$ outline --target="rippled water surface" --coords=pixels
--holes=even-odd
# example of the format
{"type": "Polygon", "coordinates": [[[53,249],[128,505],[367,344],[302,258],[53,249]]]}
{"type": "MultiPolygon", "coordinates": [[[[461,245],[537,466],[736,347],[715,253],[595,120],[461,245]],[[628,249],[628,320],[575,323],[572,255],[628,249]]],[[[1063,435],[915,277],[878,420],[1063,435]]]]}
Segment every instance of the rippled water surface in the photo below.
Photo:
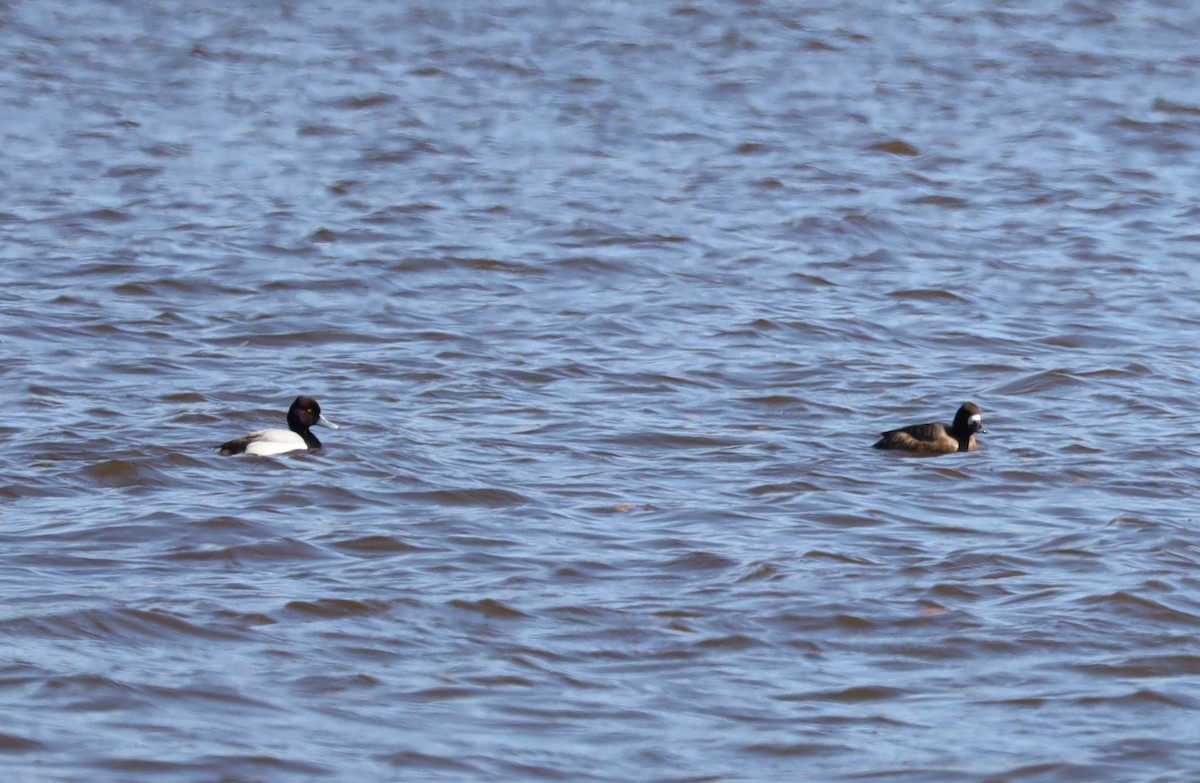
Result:
{"type": "Polygon", "coordinates": [[[1200,538],[1196,535],[1200,137],[1200,5],[1172,2],[532,3],[1,3],[0,336],[4,452],[0,482],[0,761],[6,781],[562,780],[567,781],[1195,781],[1200,774],[1200,538]],[[319,431],[326,449],[266,459],[218,457],[215,446],[248,430],[277,425],[298,393],[313,394],[342,429],[319,431]],[[968,398],[983,406],[982,451],[916,460],[869,448],[880,430],[949,417],[968,398]]]}

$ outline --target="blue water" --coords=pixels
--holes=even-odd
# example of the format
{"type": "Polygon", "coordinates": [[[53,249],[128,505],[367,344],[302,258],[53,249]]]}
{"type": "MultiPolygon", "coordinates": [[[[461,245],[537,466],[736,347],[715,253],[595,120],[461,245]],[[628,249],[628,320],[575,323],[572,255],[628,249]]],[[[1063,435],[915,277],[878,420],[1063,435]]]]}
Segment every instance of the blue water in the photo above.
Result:
{"type": "Polygon", "coordinates": [[[1,15],[0,335],[4,452],[0,485],[0,765],[10,781],[144,780],[1193,781],[1200,773],[1198,544],[1193,500],[1200,483],[1191,407],[1197,395],[1197,176],[1196,8],[1174,3],[1056,4],[1037,9],[961,1],[896,4],[695,3],[235,5],[16,4],[1,15]],[[217,444],[253,429],[281,426],[288,403],[303,392],[343,429],[320,432],[325,450],[260,460],[218,457],[217,444]],[[917,460],[869,448],[883,429],[946,420],[968,398],[985,411],[980,452],[917,460]]]}

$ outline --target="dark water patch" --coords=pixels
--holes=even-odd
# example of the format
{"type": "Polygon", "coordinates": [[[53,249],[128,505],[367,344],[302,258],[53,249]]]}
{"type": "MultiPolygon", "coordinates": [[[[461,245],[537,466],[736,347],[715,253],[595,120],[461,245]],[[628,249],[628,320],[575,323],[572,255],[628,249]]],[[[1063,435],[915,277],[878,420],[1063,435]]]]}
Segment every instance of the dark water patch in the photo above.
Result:
{"type": "Polygon", "coordinates": [[[611,565],[597,562],[576,561],[566,564],[562,564],[555,567],[555,577],[565,581],[572,581],[579,580],[583,581],[600,578],[606,573],[610,573],[613,569],[611,565]]]}
{"type": "Polygon", "coordinates": [[[268,526],[262,524],[257,520],[252,520],[226,515],[219,515],[193,522],[197,528],[220,532],[244,531],[249,534],[264,535],[269,532],[268,526]]]}
{"type": "Polygon", "coordinates": [[[536,685],[534,681],[524,677],[504,675],[506,676],[490,676],[470,678],[470,681],[485,688],[530,688],[536,685]]]}
{"type": "Polygon", "coordinates": [[[102,208],[79,213],[73,216],[75,218],[81,218],[86,221],[93,221],[105,223],[122,223],[134,220],[134,216],[122,210],[109,208],[102,208]]]}
{"type": "Polygon", "coordinates": [[[107,757],[95,761],[98,767],[120,773],[166,775],[173,772],[188,773],[200,770],[222,770],[224,775],[233,780],[258,780],[263,775],[287,773],[310,776],[324,777],[331,774],[331,769],[319,764],[295,759],[281,758],[269,755],[248,755],[238,754],[207,757],[193,761],[174,762],[143,758],[107,757]]]}
{"type": "Polygon", "coordinates": [[[370,93],[366,94],[342,97],[332,101],[331,105],[335,108],[362,109],[369,109],[397,102],[397,96],[389,93],[370,93]]]}
{"type": "Polygon", "coordinates": [[[745,650],[762,646],[762,642],[752,637],[740,634],[702,639],[694,643],[697,648],[705,650],[745,650]]]}
{"type": "Polygon", "coordinates": [[[1191,711],[1200,706],[1200,700],[1193,697],[1182,697],[1150,689],[1139,689],[1135,691],[1114,696],[1089,696],[1079,700],[1083,706],[1092,707],[1098,704],[1118,704],[1130,710],[1135,710],[1143,708],[1156,709],[1167,707],[1181,708],[1191,711]]]}
{"type": "Polygon", "coordinates": [[[871,527],[889,524],[881,515],[875,512],[870,515],[855,514],[832,511],[823,511],[804,515],[806,519],[825,527],[842,528],[852,528],[871,527]]]}
{"type": "Polygon", "coordinates": [[[448,537],[449,542],[467,549],[512,549],[516,547],[518,542],[511,538],[486,538],[478,536],[461,534],[448,537]]]}
{"type": "Polygon", "coordinates": [[[801,613],[790,611],[781,614],[776,621],[804,640],[802,644],[808,645],[815,639],[828,641],[847,634],[854,636],[874,630],[877,626],[872,620],[865,616],[844,611],[842,607],[831,607],[816,605],[809,612],[801,613]]]}
{"type": "Polygon", "coordinates": [[[77,639],[83,637],[129,642],[139,639],[181,641],[188,638],[211,640],[235,640],[243,637],[237,629],[214,624],[198,625],[179,616],[162,610],[123,609],[85,609],[55,616],[34,616],[5,620],[1,624],[9,628],[11,632],[37,637],[57,639],[77,639]]]}
{"type": "Polygon", "coordinates": [[[902,699],[908,695],[903,689],[880,685],[861,685],[836,690],[812,691],[790,694],[777,697],[782,701],[804,701],[850,703],[862,703],[902,699]]]}
{"type": "MultiPolygon", "coordinates": [[[[628,259],[607,257],[596,254],[571,255],[550,261],[549,268],[562,274],[578,274],[598,278],[604,278],[611,275],[619,275],[626,274],[636,271],[636,267],[628,259]]],[[[574,311],[565,311],[563,315],[580,314],[585,313],[574,311]]]]}
{"type": "Polygon", "coordinates": [[[273,617],[265,613],[246,613],[227,610],[215,610],[214,616],[236,628],[254,628],[260,626],[276,624],[277,620],[273,617]]]}
{"type": "MultiPolygon", "coordinates": [[[[296,129],[296,135],[301,138],[308,137],[335,137],[349,135],[351,131],[344,127],[328,124],[316,123],[302,125],[296,129]]],[[[349,189],[345,186],[341,185],[339,186],[331,186],[331,189],[336,188],[340,191],[338,195],[343,194],[349,189]]]]}
{"type": "Polygon", "coordinates": [[[1200,624],[1200,604],[1194,612],[1170,606],[1166,601],[1158,600],[1130,591],[1119,590],[1115,592],[1091,597],[1085,600],[1089,604],[1104,604],[1106,611],[1118,616],[1137,617],[1142,622],[1151,621],[1171,626],[1193,627],[1200,624]]]}
{"type": "MultiPolygon", "coordinates": [[[[445,269],[459,269],[471,272],[479,271],[484,272],[503,272],[513,274],[540,273],[540,270],[536,267],[507,259],[468,257],[442,256],[435,260],[445,269]]],[[[426,268],[434,268],[427,265],[426,268]]]]}
{"type": "Polygon", "coordinates": [[[665,392],[692,387],[711,388],[711,383],[696,377],[682,377],[657,373],[635,373],[621,376],[616,382],[624,393],[633,394],[641,394],[665,392]]]}
{"type": "Polygon", "coordinates": [[[209,544],[198,544],[174,549],[162,555],[162,559],[169,561],[226,561],[234,563],[257,562],[280,562],[328,559],[331,555],[319,547],[297,539],[283,538],[276,540],[238,544],[229,546],[209,544]]]}
{"type": "Polygon", "coordinates": [[[239,334],[210,338],[210,344],[231,347],[245,346],[247,339],[252,339],[255,344],[262,347],[276,347],[289,350],[295,350],[297,346],[312,345],[359,343],[364,345],[381,344],[390,344],[394,338],[363,332],[348,333],[335,330],[308,331],[304,330],[294,331],[287,329],[280,330],[279,324],[273,322],[269,324],[244,320],[240,320],[226,328],[230,330],[239,330],[239,334]]]}
{"type": "Polygon", "coordinates": [[[724,449],[741,444],[736,441],[713,436],[695,435],[661,431],[622,434],[608,437],[603,442],[610,448],[645,448],[668,449],[724,449]]]}
{"type": "Polygon", "coordinates": [[[780,566],[773,563],[758,563],[752,565],[748,572],[738,578],[737,582],[770,581],[777,581],[782,580],[785,576],[780,566]]]}
{"type": "Polygon", "coordinates": [[[294,684],[299,690],[311,695],[340,694],[351,693],[363,690],[371,691],[382,684],[379,679],[366,675],[358,674],[347,676],[338,676],[316,675],[303,678],[294,684]]]}
{"type": "Polygon", "coordinates": [[[203,678],[196,678],[187,684],[166,686],[151,684],[139,686],[140,690],[156,697],[183,705],[203,706],[211,710],[232,714],[242,711],[259,714],[269,714],[276,713],[278,708],[264,698],[257,697],[247,692],[207,681],[203,678]]]}
{"type": "Polygon", "coordinates": [[[921,154],[920,150],[915,146],[905,141],[897,139],[890,139],[873,143],[869,147],[870,150],[901,156],[914,157],[921,154]]]}
{"type": "Polygon", "coordinates": [[[1200,658],[1191,655],[1175,654],[1168,654],[1127,661],[1120,663],[1099,664],[1099,663],[1077,665],[1090,673],[1109,678],[1150,678],[1173,677],[1195,677],[1200,666],[1200,658]]]}
{"type": "Polygon", "coordinates": [[[409,544],[396,537],[388,535],[368,535],[356,538],[340,540],[331,542],[332,547],[350,552],[367,554],[380,553],[408,553],[424,551],[424,548],[409,544]]]}
{"type": "Polygon", "coordinates": [[[317,619],[335,619],[376,616],[388,611],[388,605],[385,601],[375,600],[333,599],[321,599],[313,601],[291,601],[287,603],[285,608],[289,611],[300,615],[317,619]]]}
{"type": "Polygon", "coordinates": [[[374,148],[363,151],[360,161],[364,166],[371,167],[407,164],[422,156],[444,154],[442,147],[434,143],[411,140],[407,140],[392,147],[386,148],[374,148]]]}
{"type": "Polygon", "coordinates": [[[109,169],[105,172],[104,176],[115,178],[150,178],[159,174],[163,171],[162,167],[157,166],[135,165],[129,165],[125,166],[115,166],[109,169]]]}
{"type": "Polygon", "coordinates": [[[114,712],[123,709],[144,707],[147,701],[138,693],[138,689],[104,676],[81,674],[82,675],[53,676],[45,678],[31,695],[34,700],[44,706],[55,705],[68,712],[114,712]]]}
{"type": "Polygon", "coordinates": [[[441,756],[414,750],[407,750],[381,755],[376,758],[389,766],[414,774],[463,773],[470,773],[474,776],[482,775],[483,771],[477,766],[459,757],[441,756]]]}
{"type": "Polygon", "coordinates": [[[918,301],[948,301],[965,302],[965,299],[951,291],[936,289],[911,289],[909,290],[896,290],[889,293],[890,297],[898,299],[918,301]]]}
{"type": "Polygon", "coordinates": [[[26,565],[33,570],[44,569],[48,572],[58,570],[70,573],[107,572],[128,562],[124,556],[120,558],[80,555],[63,552],[57,549],[43,549],[38,551],[26,552],[14,556],[14,561],[19,565],[26,565]]]}
{"type": "Polygon", "coordinates": [[[420,501],[440,506],[488,507],[498,508],[528,505],[533,501],[522,495],[505,489],[486,487],[454,489],[402,493],[405,499],[420,501]]]}
{"type": "Polygon", "coordinates": [[[941,194],[930,194],[919,196],[909,199],[908,203],[920,206],[930,206],[948,209],[966,209],[972,206],[972,202],[962,198],[941,194]]]}
{"type": "Polygon", "coordinates": [[[833,744],[812,742],[791,742],[787,743],[757,743],[745,746],[744,750],[749,753],[781,758],[798,759],[842,754],[848,752],[850,748],[833,744]]]}
{"type": "Polygon", "coordinates": [[[789,274],[789,280],[796,284],[808,287],[814,286],[829,287],[835,287],[837,284],[822,276],[806,272],[793,272],[789,274]]]}
{"type": "Polygon", "coordinates": [[[105,756],[94,761],[97,767],[107,770],[128,775],[133,774],[147,774],[159,776],[175,773],[195,772],[204,769],[204,765],[191,762],[177,762],[158,759],[124,757],[120,756],[105,756]]]}
{"type": "Polygon", "coordinates": [[[488,618],[510,619],[527,617],[524,613],[500,601],[488,598],[473,601],[457,599],[448,602],[451,607],[475,613],[488,618]]]}
{"type": "Polygon", "coordinates": [[[1044,783],[1048,781],[1085,781],[1103,779],[1114,772],[1099,764],[1084,764],[1056,761],[1052,762],[1019,765],[1001,770],[985,779],[989,783],[993,781],[1012,781],[1016,783],[1027,781],[1031,783],[1044,783]]]}
{"type": "Polygon", "coordinates": [[[627,514],[640,512],[647,513],[651,513],[659,511],[657,507],[651,504],[629,501],[623,501],[609,505],[592,507],[585,509],[591,513],[608,515],[611,514],[627,514]]]}
{"type": "Polygon", "coordinates": [[[810,550],[801,555],[805,558],[810,558],[816,560],[829,560],[836,563],[864,566],[878,564],[860,555],[854,555],[843,553],[818,550],[810,550]]]}
{"type": "Polygon", "coordinates": [[[22,753],[37,750],[42,750],[46,748],[45,743],[32,739],[12,734],[0,732],[0,753],[22,753]]]}
{"type": "Polygon", "coordinates": [[[118,488],[130,488],[143,487],[151,483],[163,480],[162,474],[145,464],[123,460],[113,459],[84,467],[83,472],[86,477],[106,486],[118,488]]]}
{"type": "Polygon", "coordinates": [[[771,407],[789,407],[798,405],[805,402],[799,398],[788,395],[777,394],[775,395],[745,397],[742,401],[746,403],[771,407]]]}
{"type": "Polygon", "coordinates": [[[736,561],[711,552],[689,552],[665,563],[661,566],[666,570],[690,572],[695,571],[726,570],[737,566],[736,561]]]}

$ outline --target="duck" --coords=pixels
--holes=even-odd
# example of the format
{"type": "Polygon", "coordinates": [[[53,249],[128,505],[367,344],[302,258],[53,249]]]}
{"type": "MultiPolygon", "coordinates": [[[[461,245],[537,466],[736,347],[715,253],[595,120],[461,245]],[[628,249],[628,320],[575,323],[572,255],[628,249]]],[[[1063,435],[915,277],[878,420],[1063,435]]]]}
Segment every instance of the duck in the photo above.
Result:
{"type": "Polygon", "coordinates": [[[321,425],[334,429],[340,429],[338,425],[323,416],[318,402],[309,396],[298,396],[291,405],[287,414],[288,429],[268,429],[256,431],[226,442],[219,447],[219,454],[223,456],[242,454],[261,456],[275,455],[297,450],[313,450],[321,448],[321,443],[309,428],[315,425],[321,425]]]}
{"type": "Polygon", "coordinates": [[[958,409],[952,424],[930,423],[912,425],[882,433],[881,439],[872,446],[877,449],[896,450],[931,456],[979,450],[975,433],[987,433],[983,426],[980,406],[972,402],[964,402],[958,409]]]}

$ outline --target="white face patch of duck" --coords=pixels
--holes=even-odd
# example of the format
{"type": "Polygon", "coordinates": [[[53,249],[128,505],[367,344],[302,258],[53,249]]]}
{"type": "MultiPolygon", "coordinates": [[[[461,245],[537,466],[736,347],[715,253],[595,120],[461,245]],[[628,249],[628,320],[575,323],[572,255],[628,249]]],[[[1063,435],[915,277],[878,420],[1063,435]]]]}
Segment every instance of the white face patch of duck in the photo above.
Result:
{"type": "Polygon", "coordinates": [[[968,419],[968,427],[971,432],[980,432],[984,433],[988,432],[983,427],[981,414],[972,414],[968,419]]]}

